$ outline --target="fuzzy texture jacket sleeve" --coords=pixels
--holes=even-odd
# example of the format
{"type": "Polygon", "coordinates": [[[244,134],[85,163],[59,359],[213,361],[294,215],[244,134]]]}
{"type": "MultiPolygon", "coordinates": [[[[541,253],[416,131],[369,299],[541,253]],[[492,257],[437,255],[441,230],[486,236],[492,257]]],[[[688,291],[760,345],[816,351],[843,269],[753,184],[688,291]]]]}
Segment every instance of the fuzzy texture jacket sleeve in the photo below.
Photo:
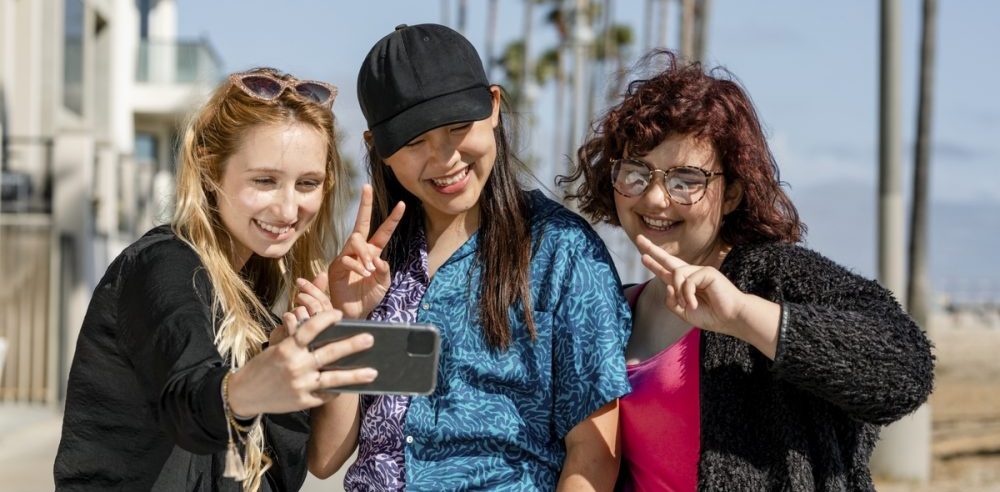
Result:
{"type": "Polygon", "coordinates": [[[738,278],[734,279],[746,292],[763,292],[762,296],[783,305],[777,354],[771,369],[776,377],[834,405],[856,420],[873,424],[888,424],[913,411],[926,400],[932,388],[934,362],[930,343],[921,328],[905,313],[889,291],[873,280],[865,279],[815,252],[798,246],[774,244],[754,247],[754,254],[736,255],[732,270],[738,278]]]}

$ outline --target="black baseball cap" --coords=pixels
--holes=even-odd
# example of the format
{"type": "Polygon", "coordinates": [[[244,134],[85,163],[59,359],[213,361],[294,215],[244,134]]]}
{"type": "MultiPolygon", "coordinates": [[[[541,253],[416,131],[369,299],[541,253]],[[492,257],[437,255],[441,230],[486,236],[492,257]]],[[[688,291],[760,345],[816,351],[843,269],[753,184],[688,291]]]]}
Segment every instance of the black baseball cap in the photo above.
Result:
{"type": "Polygon", "coordinates": [[[479,55],[471,43],[459,33],[445,26],[434,24],[425,24],[410,26],[403,24],[377,42],[365,58],[358,76],[358,99],[374,141],[374,148],[380,157],[385,158],[393,154],[409,141],[423,133],[448,124],[486,119],[492,112],[492,99],[487,78],[479,55]]]}

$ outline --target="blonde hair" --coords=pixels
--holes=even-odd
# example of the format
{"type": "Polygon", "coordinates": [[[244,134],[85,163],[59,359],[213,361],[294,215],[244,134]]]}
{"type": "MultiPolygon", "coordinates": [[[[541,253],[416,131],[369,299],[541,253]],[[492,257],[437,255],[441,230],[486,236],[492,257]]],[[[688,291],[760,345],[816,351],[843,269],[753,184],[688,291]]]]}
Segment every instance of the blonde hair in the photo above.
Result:
{"type": "MultiPolygon", "coordinates": [[[[249,96],[227,79],[215,91],[203,107],[192,116],[186,127],[180,152],[176,189],[176,206],[171,224],[174,232],[198,254],[213,287],[212,314],[217,323],[215,331],[215,345],[223,358],[228,359],[233,369],[238,369],[261,350],[270,330],[276,325],[270,309],[284,296],[290,309],[293,296],[294,278],[311,279],[324,270],[332,246],[338,242],[333,221],[345,175],[337,150],[332,110],[299,96],[294,90],[285,90],[275,101],[262,101],[249,96]],[[222,223],[216,202],[227,160],[236,152],[249,131],[256,126],[293,122],[315,127],[327,141],[326,173],[323,188],[323,205],[301,236],[283,258],[273,259],[253,256],[239,272],[233,267],[234,240],[222,223]]],[[[244,490],[258,491],[264,473],[270,466],[272,460],[265,454],[262,425],[257,425],[247,436],[244,462],[248,477],[243,483],[244,490]]],[[[269,68],[253,69],[284,80],[294,80],[291,76],[269,68]]]]}

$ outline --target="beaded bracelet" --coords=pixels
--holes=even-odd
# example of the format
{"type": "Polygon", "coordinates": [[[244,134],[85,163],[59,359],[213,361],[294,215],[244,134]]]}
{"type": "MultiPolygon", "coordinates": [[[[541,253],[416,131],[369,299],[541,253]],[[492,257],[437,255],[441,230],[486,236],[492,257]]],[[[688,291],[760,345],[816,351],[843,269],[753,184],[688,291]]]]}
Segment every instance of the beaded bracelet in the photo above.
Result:
{"type": "Polygon", "coordinates": [[[246,477],[246,471],[243,460],[240,456],[234,440],[232,430],[236,428],[237,434],[237,438],[241,443],[246,444],[242,434],[247,434],[255,427],[260,425],[262,414],[258,414],[249,426],[243,426],[237,420],[229,404],[229,383],[230,377],[237,371],[231,370],[224,375],[221,386],[222,397],[224,414],[227,421],[227,427],[228,443],[223,476],[229,478],[242,482],[246,477]]]}

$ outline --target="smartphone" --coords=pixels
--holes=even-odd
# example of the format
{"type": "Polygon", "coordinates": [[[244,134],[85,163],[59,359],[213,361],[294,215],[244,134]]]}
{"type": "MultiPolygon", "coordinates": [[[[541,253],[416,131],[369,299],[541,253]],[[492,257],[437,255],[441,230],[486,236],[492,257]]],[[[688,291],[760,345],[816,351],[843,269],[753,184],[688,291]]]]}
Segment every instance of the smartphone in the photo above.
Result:
{"type": "Polygon", "coordinates": [[[379,372],[375,381],[362,385],[342,386],[326,390],[333,392],[351,392],[369,394],[425,395],[433,393],[436,383],[440,344],[439,332],[435,326],[428,324],[411,324],[358,320],[342,320],[325,328],[310,344],[310,349],[313,350],[326,344],[348,338],[361,333],[370,333],[374,338],[374,344],[368,350],[344,357],[323,368],[325,370],[340,369],[373,368],[379,372]]]}

